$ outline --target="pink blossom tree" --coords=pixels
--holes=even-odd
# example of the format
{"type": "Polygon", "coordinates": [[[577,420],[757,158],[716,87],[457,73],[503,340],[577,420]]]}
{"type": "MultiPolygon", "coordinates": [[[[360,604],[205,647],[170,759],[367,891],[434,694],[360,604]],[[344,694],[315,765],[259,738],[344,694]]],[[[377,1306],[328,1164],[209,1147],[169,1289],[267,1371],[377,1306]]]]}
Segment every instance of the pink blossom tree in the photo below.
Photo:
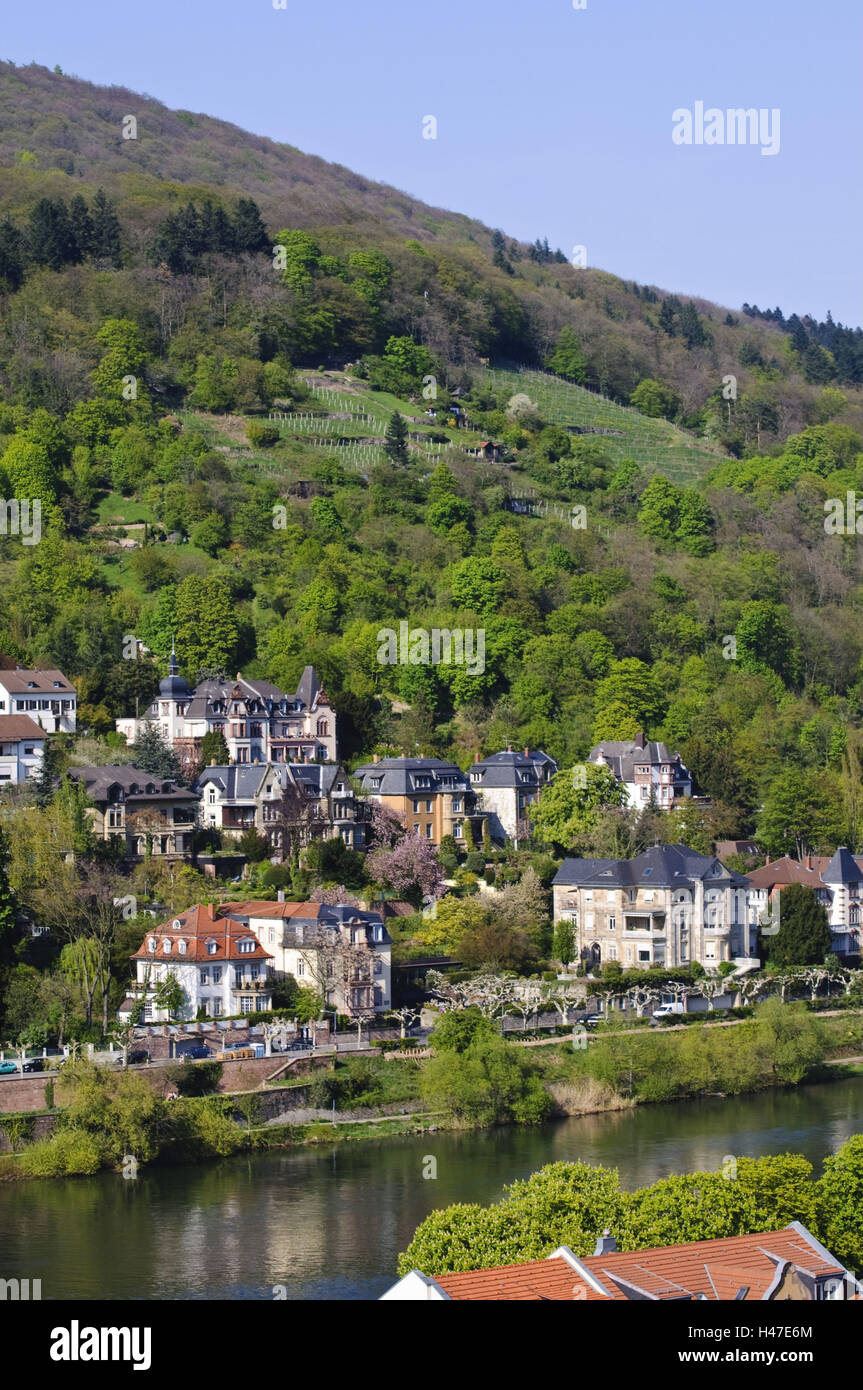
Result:
{"type": "Polygon", "coordinates": [[[443,872],[434,847],[428,842],[412,834],[407,834],[391,848],[379,847],[371,851],[367,859],[367,870],[372,877],[398,896],[414,902],[424,899],[443,897],[445,890],[443,872]]]}

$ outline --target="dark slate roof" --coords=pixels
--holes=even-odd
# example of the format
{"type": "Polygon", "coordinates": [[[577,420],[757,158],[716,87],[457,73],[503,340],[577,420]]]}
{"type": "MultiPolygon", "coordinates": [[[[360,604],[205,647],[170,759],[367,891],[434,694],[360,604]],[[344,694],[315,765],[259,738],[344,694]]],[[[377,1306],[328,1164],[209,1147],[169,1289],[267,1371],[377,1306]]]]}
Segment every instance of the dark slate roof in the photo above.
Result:
{"type": "Polygon", "coordinates": [[[131,764],[89,767],[71,767],[68,774],[83,781],[89,797],[96,801],[104,801],[116,799],[112,793],[115,789],[123,793],[125,799],[198,799],[198,793],[180,784],[174,779],[158,777],[140,770],[131,764]]]}
{"type": "MultiPolygon", "coordinates": [[[[293,694],[286,693],[268,681],[244,678],[240,674],[234,679],[211,678],[201,682],[191,691],[172,670],[160,688],[162,695],[190,701],[185,715],[189,719],[223,719],[228,704],[233,697],[245,703],[250,714],[271,715],[288,715],[312,708],[317,699],[326,699],[314,668],[309,666],[304,669],[297,692],[293,694]],[[172,678],[182,682],[174,688],[167,688],[172,678]]],[[[150,708],[155,711],[158,702],[150,708]]]]}
{"type": "Polygon", "coordinates": [[[634,782],[634,766],[667,764],[682,772],[686,772],[678,753],[671,754],[664,742],[646,741],[642,744],[634,740],[626,741],[606,740],[592,748],[588,756],[590,762],[597,763],[604,760],[619,781],[634,782]]]}
{"type": "Polygon", "coordinates": [[[568,858],[564,860],[553,881],[557,886],[609,887],[650,886],[674,887],[691,880],[712,878],[716,881],[746,888],[748,881],[745,876],[728,869],[715,857],[703,855],[681,844],[673,845],[656,845],[630,860],[568,858]]]}
{"type": "Polygon", "coordinates": [[[496,787],[513,788],[525,785],[537,786],[545,783],[547,777],[557,771],[557,763],[542,751],[535,751],[527,753],[507,750],[492,755],[474,764],[470,771],[471,780],[475,785],[488,788],[496,787]]]}
{"type": "Polygon", "coordinates": [[[199,791],[206,783],[212,783],[221,788],[226,799],[254,799],[267,777],[275,775],[283,789],[289,780],[307,790],[311,796],[319,799],[327,795],[337,779],[347,781],[347,775],[339,763],[294,763],[264,763],[212,765],[204,769],[194,785],[199,791]]]}
{"type": "Polygon", "coordinates": [[[848,849],[844,846],[837,849],[826,868],[822,871],[821,878],[823,882],[827,884],[857,882],[861,880],[861,870],[848,849]]]}
{"type": "Polygon", "coordinates": [[[212,765],[204,769],[194,784],[198,791],[207,783],[212,783],[221,788],[226,799],[251,799],[256,796],[269,768],[264,764],[230,764],[228,765],[212,765]]]}
{"type": "Polygon", "coordinates": [[[467,775],[453,763],[435,758],[402,758],[382,758],[376,763],[369,763],[356,768],[354,775],[362,781],[364,792],[378,795],[405,796],[448,790],[465,792],[470,789],[467,775]],[[419,784],[419,778],[430,778],[431,785],[419,784]],[[380,786],[372,786],[372,779],[381,778],[380,786]]]}

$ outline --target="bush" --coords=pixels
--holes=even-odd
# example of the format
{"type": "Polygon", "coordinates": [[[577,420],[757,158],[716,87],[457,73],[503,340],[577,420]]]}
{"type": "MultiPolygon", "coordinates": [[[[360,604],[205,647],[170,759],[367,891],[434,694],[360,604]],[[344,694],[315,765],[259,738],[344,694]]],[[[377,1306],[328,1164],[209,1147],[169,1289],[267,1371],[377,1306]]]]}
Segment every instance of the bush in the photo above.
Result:
{"type": "Polygon", "coordinates": [[[280,430],[276,425],[250,419],[245,425],[245,434],[251,445],[256,448],[267,448],[272,447],[280,441],[280,430]]]}
{"type": "Polygon", "coordinates": [[[38,1142],[25,1152],[20,1162],[21,1170],[31,1177],[52,1177],[72,1175],[88,1175],[96,1172],[103,1164],[103,1155],[95,1137],[85,1131],[70,1128],[59,1130],[50,1138],[38,1142]]]}
{"type": "Polygon", "coordinates": [[[485,858],[482,853],[475,851],[471,851],[466,857],[464,866],[468,873],[479,875],[485,873],[485,858]]]}
{"type": "Polygon", "coordinates": [[[220,1061],[206,1062],[196,1062],[189,1059],[165,1069],[166,1080],[184,1097],[200,1097],[216,1091],[223,1072],[223,1065],[220,1061]]]}

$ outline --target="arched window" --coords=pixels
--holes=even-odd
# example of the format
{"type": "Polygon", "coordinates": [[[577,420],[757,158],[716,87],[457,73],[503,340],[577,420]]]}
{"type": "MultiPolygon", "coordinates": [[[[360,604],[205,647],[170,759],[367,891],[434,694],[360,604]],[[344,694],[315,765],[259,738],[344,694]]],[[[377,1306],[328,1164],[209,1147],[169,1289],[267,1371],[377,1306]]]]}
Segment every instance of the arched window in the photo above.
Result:
{"type": "Polygon", "coordinates": [[[317,736],[327,736],[328,732],[328,721],[325,719],[320,719],[317,723],[317,736]]]}
{"type": "Polygon", "coordinates": [[[162,945],[163,953],[168,954],[171,952],[172,944],[171,940],[169,938],[165,938],[162,945]]]}

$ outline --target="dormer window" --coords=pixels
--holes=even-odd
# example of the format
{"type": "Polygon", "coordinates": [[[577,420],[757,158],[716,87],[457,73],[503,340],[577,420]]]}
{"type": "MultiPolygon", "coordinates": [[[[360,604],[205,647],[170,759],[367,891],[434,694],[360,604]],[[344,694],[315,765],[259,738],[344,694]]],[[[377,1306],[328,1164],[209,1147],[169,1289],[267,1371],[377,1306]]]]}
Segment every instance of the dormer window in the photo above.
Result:
{"type": "Polygon", "coordinates": [[[148,941],[148,949],[150,953],[155,953],[157,949],[157,945],[156,938],[150,937],[148,941]]]}
{"type": "Polygon", "coordinates": [[[249,954],[254,952],[256,945],[255,937],[251,939],[244,939],[238,943],[238,953],[249,954]]]}
{"type": "Polygon", "coordinates": [[[207,955],[212,955],[216,953],[218,948],[217,942],[213,940],[208,940],[206,944],[207,955]]]}
{"type": "Polygon", "coordinates": [[[162,949],[164,954],[170,954],[172,946],[172,941],[168,938],[164,938],[162,949]]]}
{"type": "Polygon", "coordinates": [[[184,939],[178,940],[178,954],[185,954],[187,950],[187,943],[184,939]]]}

